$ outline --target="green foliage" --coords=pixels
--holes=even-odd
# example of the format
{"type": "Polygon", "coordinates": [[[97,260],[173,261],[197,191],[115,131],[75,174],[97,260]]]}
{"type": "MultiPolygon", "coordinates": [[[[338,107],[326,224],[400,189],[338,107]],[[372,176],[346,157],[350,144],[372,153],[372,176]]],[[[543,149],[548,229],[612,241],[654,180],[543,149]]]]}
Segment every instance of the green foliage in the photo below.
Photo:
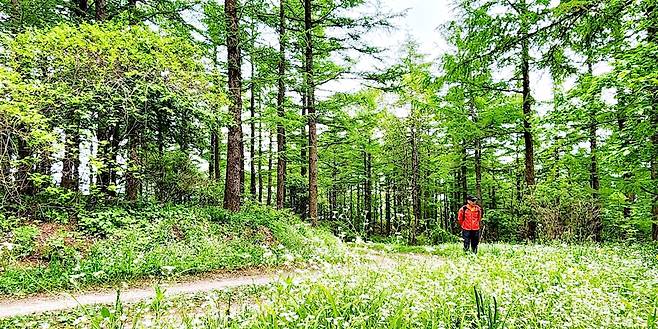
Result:
{"type": "Polygon", "coordinates": [[[443,228],[438,226],[433,226],[429,231],[428,236],[430,243],[434,245],[438,244],[456,242],[460,240],[459,237],[449,232],[443,228]]]}
{"type": "Polygon", "coordinates": [[[80,228],[92,235],[106,237],[116,229],[137,223],[137,219],[126,210],[118,207],[95,211],[90,213],[82,213],[78,215],[78,224],[80,228]]]}
{"type": "Polygon", "coordinates": [[[37,244],[36,243],[37,238],[41,232],[40,232],[39,228],[33,225],[24,225],[13,229],[12,234],[13,237],[12,242],[15,246],[14,252],[17,256],[21,257],[29,255],[36,251],[37,244]]]}
{"type": "Polygon", "coordinates": [[[495,209],[487,210],[486,217],[486,223],[485,221],[487,238],[491,237],[494,240],[499,241],[518,242],[521,235],[520,231],[524,224],[524,221],[522,217],[508,212],[495,209]]]}
{"type": "Polygon", "coordinates": [[[178,276],[217,270],[234,270],[263,265],[280,266],[323,259],[332,261],[340,259],[342,252],[336,239],[327,232],[309,227],[289,212],[280,212],[258,206],[250,206],[242,213],[231,213],[217,207],[200,208],[177,206],[150,206],[140,209],[109,208],[81,215],[79,221],[84,234],[92,234],[103,237],[89,246],[76,241],[77,232],[59,232],[53,235],[37,251],[33,241],[38,233],[35,227],[23,226],[19,231],[24,240],[33,242],[16,242],[21,246],[31,246],[22,251],[21,255],[26,256],[38,252],[43,260],[47,262],[45,266],[26,266],[11,261],[0,275],[0,292],[4,294],[22,294],[128,281],[151,276],[178,276]]]}
{"type": "Polygon", "coordinates": [[[2,212],[0,212],[0,233],[9,233],[13,229],[19,226],[19,224],[23,221],[19,217],[8,214],[6,214],[2,212]]]}
{"type": "MultiPolygon", "coordinates": [[[[205,178],[198,168],[198,164],[191,159],[188,154],[180,150],[166,151],[162,154],[154,153],[148,156],[144,165],[144,174],[148,181],[153,182],[156,186],[156,191],[157,199],[162,202],[180,202],[188,200],[197,192],[207,188],[203,184],[205,178]]],[[[210,197],[210,201],[217,201],[217,195],[211,195],[209,191],[205,191],[199,198],[203,197],[207,198],[210,197]]]]}

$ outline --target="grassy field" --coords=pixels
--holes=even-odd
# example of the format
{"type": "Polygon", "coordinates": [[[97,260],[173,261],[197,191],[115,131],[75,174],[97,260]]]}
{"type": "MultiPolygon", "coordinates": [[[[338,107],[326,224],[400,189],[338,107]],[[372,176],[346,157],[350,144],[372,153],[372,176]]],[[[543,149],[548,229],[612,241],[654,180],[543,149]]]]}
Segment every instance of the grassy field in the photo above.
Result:
{"type": "Polygon", "coordinates": [[[657,327],[656,312],[658,305],[658,260],[654,246],[629,246],[615,245],[601,246],[483,245],[478,256],[464,254],[458,244],[411,248],[379,244],[360,244],[352,246],[348,262],[340,264],[324,263],[322,273],[299,282],[285,281],[261,289],[245,288],[248,293],[216,293],[196,298],[207,302],[161,302],[124,309],[77,311],[63,316],[55,315],[5,320],[4,325],[10,328],[27,328],[31,326],[110,328],[651,328],[657,327]],[[231,305],[243,305],[237,310],[226,312],[231,305]]]}
{"type": "Polygon", "coordinates": [[[169,207],[153,207],[131,211],[120,209],[110,209],[80,216],[76,224],[58,225],[51,223],[37,223],[17,225],[6,229],[7,242],[0,244],[0,295],[16,296],[34,293],[113,285],[125,282],[176,277],[218,270],[235,270],[266,266],[270,267],[289,266],[319,259],[331,259],[342,255],[336,238],[324,230],[313,229],[292,214],[254,206],[238,214],[230,214],[220,208],[210,207],[205,208],[173,206],[169,207]]]}

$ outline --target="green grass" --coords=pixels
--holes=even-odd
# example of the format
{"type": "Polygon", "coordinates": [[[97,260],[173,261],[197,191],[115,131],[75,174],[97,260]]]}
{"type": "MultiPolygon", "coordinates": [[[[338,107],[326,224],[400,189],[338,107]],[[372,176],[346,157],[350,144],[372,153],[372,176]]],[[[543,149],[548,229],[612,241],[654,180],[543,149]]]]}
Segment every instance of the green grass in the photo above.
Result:
{"type": "MultiPolygon", "coordinates": [[[[282,266],[316,261],[320,258],[339,258],[342,253],[336,238],[325,231],[311,228],[296,217],[286,212],[277,212],[266,208],[254,207],[237,214],[229,214],[218,208],[167,207],[162,209],[151,209],[129,212],[122,210],[108,210],[108,214],[89,216],[87,230],[104,233],[86,248],[74,243],[65,243],[58,239],[33,249],[41,251],[37,253],[46,259],[46,265],[31,265],[11,252],[25,249],[18,243],[10,253],[6,247],[0,251],[0,295],[22,295],[44,291],[54,291],[128,282],[141,279],[181,276],[216,270],[232,270],[263,266],[282,266]]],[[[66,232],[65,236],[81,236],[80,232],[66,232]]]]}
{"type": "MultiPolygon", "coordinates": [[[[397,253],[394,246],[362,243],[346,264],[324,264],[322,275],[297,282],[286,280],[255,292],[247,297],[242,312],[227,314],[221,308],[196,305],[191,308],[167,304],[166,313],[172,315],[155,323],[147,308],[142,312],[133,310],[125,315],[124,328],[490,328],[656,328],[656,310],[658,306],[658,263],[655,247],[650,245],[636,246],[610,245],[601,246],[539,245],[483,245],[478,256],[463,254],[460,244],[448,244],[431,247],[399,248],[409,253],[397,253]],[[374,248],[388,251],[366,251],[374,248]]],[[[66,327],[71,324],[58,322],[56,314],[33,320],[33,324],[46,322],[55,327],[66,327]]],[[[227,305],[228,298],[224,296],[221,305],[227,305]]],[[[94,316],[104,318],[98,311],[94,316]]]]}

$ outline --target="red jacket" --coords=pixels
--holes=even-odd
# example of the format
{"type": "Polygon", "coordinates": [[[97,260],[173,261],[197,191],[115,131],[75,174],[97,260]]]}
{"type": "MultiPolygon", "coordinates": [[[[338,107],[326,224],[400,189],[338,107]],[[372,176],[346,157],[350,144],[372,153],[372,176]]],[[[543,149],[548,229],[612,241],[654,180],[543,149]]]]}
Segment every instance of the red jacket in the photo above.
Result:
{"type": "Polygon", "coordinates": [[[479,224],[482,218],[482,210],[479,206],[475,205],[475,210],[469,210],[468,206],[464,206],[459,210],[458,215],[458,221],[463,230],[479,230],[480,227],[479,224]]]}

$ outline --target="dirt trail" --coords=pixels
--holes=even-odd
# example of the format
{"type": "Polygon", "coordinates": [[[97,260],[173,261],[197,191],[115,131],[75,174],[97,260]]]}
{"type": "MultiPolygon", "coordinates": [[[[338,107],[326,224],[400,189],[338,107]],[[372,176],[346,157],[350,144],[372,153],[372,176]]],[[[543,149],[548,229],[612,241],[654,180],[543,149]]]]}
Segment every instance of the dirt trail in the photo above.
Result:
{"type": "MultiPolygon", "coordinates": [[[[0,318],[1,318],[67,310],[82,306],[105,304],[114,304],[116,300],[116,290],[105,290],[100,292],[62,293],[53,296],[33,297],[27,297],[23,299],[0,301],[0,318]]],[[[313,271],[297,273],[295,271],[276,274],[245,275],[226,278],[203,278],[182,283],[160,284],[165,290],[165,295],[169,297],[177,295],[190,294],[220,290],[241,286],[254,285],[265,285],[287,277],[291,277],[296,280],[310,277],[319,273],[313,271]]],[[[361,250],[361,260],[383,268],[392,269],[399,265],[401,259],[405,259],[420,262],[437,261],[426,255],[408,254],[395,255],[358,247],[353,250],[361,250]]],[[[155,292],[153,286],[132,288],[121,291],[120,300],[124,303],[133,303],[154,298],[155,292]]]]}
{"type": "MultiPolygon", "coordinates": [[[[116,300],[116,291],[106,291],[101,292],[76,294],[62,293],[54,296],[46,297],[33,297],[12,301],[0,302],[0,318],[33,314],[71,309],[81,306],[101,304],[114,304],[116,300]]],[[[226,289],[234,287],[250,285],[265,285],[287,275],[262,275],[220,279],[211,279],[166,285],[161,286],[166,289],[165,296],[171,296],[226,289]]],[[[121,292],[120,299],[123,303],[132,303],[155,298],[155,289],[151,288],[133,288],[121,292]]]]}

